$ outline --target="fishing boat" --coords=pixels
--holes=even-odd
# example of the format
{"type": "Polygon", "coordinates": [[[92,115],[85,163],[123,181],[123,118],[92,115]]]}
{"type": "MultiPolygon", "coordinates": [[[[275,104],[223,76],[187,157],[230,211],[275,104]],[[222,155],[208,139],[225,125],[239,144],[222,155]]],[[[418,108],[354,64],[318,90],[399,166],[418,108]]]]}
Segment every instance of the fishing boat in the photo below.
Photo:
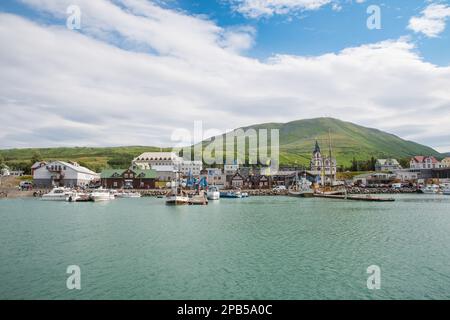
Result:
{"type": "Polygon", "coordinates": [[[207,194],[207,199],[210,200],[219,200],[220,198],[220,192],[216,186],[212,186],[208,189],[207,194]]]}
{"type": "Polygon", "coordinates": [[[438,185],[434,185],[435,184],[431,185],[426,185],[426,186],[419,189],[418,191],[419,193],[428,194],[435,194],[439,193],[440,190],[438,185]]]}
{"type": "Polygon", "coordinates": [[[72,194],[73,192],[72,190],[64,187],[55,187],[48,193],[43,195],[41,199],[41,200],[50,201],[66,201],[66,198],[72,194]]]}
{"type": "Polygon", "coordinates": [[[189,198],[187,194],[183,189],[186,183],[182,183],[180,179],[178,177],[176,180],[168,183],[168,186],[172,189],[167,193],[165,201],[166,205],[185,205],[189,204],[189,198]]]}
{"type": "Polygon", "coordinates": [[[302,197],[312,197],[314,193],[314,191],[311,187],[312,183],[306,179],[306,174],[305,172],[305,176],[299,179],[298,174],[294,177],[293,185],[289,188],[288,193],[289,196],[302,197]]]}
{"type": "Polygon", "coordinates": [[[91,193],[90,197],[94,202],[98,202],[105,201],[114,200],[115,198],[114,194],[112,193],[108,190],[100,188],[95,191],[91,193]]]}

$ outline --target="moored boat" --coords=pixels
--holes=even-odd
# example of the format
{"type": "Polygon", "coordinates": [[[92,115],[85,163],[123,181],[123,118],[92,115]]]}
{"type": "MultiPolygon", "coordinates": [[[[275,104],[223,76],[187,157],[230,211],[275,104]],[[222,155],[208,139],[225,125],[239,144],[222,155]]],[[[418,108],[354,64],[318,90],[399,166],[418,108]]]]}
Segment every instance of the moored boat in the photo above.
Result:
{"type": "Polygon", "coordinates": [[[115,199],[115,196],[108,190],[107,190],[100,188],[91,193],[90,198],[95,202],[107,201],[115,199]]]}
{"type": "Polygon", "coordinates": [[[41,199],[47,201],[66,201],[66,198],[72,194],[73,192],[72,190],[64,187],[55,187],[48,193],[43,195],[41,199]]]}
{"type": "Polygon", "coordinates": [[[210,200],[219,200],[220,198],[220,192],[217,187],[213,186],[212,186],[208,189],[207,194],[207,199],[210,200]]]}
{"type": "Polygon", "coordinates": [[[444,187],[443,192],[443,194],[446,195],[450,195],[450,184],[448,184],[444,187]]]}
{"type": "Polygon", "coordinates": [[[166,205],[185,205],[189,204],[189,198],[186,192],[182,189],[184,185],[178,177],[175,181],[173,181],[168,184],[171,189],[167,195],[166,194],[166,199],[165,201],[166,205]]]}
{"type": "Polygon", "coordinates": [[[312,197],[314,193],[314,191],[311,187],[312,183],[305,178],[307,177],[303,177],[299,179],[298,174],[296,174],[292,186],[289,188],[288,193],[289,196],[302,197],[312,197]]]}
{"type": "Polygon", "coordinates": [[[83,192],[73,192],[72,194],[66,197],[66,201],[69,202],[88,202],[93,201],[89,193],[83,192]]]}
{"type": "Polygon", "coordinates": [[[434,185],[435,184],[431,185],[426,185],[426,186],[419,189],[418,191],[419,193],[430,194],[435,194],[439,193],[440,190],[438,185],[434,185]]]}
{"type": "Polygon", "coordinates": [[[138,192],[130,192],[124,191],[126,192],[120,192],[116,194],[116,198],[140,198],[141,196],[142,195],[138,192]]]}
{"type": "Polygon", "coordinates": [[[240,190],[236,191],[226,191],[220,192],[220,197],[223,198],[242,198],[242,194],[240,190]]]}

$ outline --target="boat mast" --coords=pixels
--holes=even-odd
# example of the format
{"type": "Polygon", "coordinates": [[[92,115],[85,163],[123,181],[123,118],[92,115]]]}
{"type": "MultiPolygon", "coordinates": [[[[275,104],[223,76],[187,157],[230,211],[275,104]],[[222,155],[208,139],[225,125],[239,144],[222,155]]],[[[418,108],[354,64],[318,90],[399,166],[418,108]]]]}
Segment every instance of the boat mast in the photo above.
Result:
{"type": "Polygon", "coordinates": [[[329,139],[329,155],[330,173],[330,186],[333,186],[333,168],[332,155],[332,151],[331,134],[331,130],[329,127],[329,133],[328,131],[329,139]]]}

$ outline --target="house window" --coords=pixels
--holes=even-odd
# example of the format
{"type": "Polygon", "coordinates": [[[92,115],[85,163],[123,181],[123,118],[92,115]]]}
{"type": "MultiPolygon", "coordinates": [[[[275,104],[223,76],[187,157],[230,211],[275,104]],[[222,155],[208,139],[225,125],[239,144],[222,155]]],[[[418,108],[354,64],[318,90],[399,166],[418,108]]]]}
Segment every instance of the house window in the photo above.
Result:
{"type": "Polygon", "coordinates": [[[113,182],[113,186],[116,187],[118,186],[118,183],[117,182],[113,182]]]}

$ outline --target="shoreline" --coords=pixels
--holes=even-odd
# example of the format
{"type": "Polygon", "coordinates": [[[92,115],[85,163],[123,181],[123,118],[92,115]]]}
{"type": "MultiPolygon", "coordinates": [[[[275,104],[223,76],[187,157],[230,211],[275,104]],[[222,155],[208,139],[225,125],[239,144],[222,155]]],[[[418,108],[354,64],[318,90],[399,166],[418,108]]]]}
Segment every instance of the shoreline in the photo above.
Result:
{"type": "MultiPolygon", "coordinates": [[[[417,189],[413,188],[392,189],[388,188],[366,188],[352,187],[347,189],[347,193],[350,195],[373,194],[408,194],[417,193],[417,189]]],[[[9,199],[26,198],[35,197],[33,193],[47,193],[52,189],[36,189],[25,191],[18,190],[17,188],[12,189],[10,188],[0,189],[0,199],[9,199]]],[[[278,191],[270,189],[242,189],[241,191],[249,194],[249,196],[288,196],[288,190],[278,191]]],[[[133,189],[127,191],[138,192],[144,197],[155,197],[167,195],[168,190],[162,189],[153,189],[149,190],[133,189]]],[[[185,190],[189,193],[195,193],[191,190],[185,190]]],[[[232,189],[225,189],[222,191],[232,191],[232,189]]]]}

